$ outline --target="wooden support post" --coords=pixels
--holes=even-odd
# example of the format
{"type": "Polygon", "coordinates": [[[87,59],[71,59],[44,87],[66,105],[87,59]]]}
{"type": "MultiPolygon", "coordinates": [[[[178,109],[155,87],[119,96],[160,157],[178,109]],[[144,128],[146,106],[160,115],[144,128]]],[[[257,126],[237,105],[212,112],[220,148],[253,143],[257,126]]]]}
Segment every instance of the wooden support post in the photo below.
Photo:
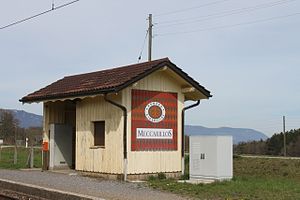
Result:
{"type": "Polygon", "coordinates": [[[43,142],[42,155],[42,171],[48,170],[49,168],[49,143],[46,141],[43,142]]]}
{"type": "Polygon", "coordinates": [[[49,151],[43,151],[43,163],[42,170],[44,171],[48,170],[48,167],[49,163],[48,165],[49,161],[49,157],[48,159],[49,155],[49,151]]]}

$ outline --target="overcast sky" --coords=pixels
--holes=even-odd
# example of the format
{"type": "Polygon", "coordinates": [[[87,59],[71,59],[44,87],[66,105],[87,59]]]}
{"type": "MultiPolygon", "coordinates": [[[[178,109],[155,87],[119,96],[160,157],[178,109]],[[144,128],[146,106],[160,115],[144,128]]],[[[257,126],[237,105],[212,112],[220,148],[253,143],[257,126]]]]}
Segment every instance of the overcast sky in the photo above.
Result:
{"type": "MultiPolygon", "coordinates": [[[[89,72],[122,65],[136,63],[147,29],[147,14],[153,13],[154,28],[153,59],[167,57],[213,93],[213,97],[209,100],[202,101],[201,106],[187,112],[187,124],[200,125],[211,127],[221,127],[225,126],[251,128],[261,131],[269,135],[282,130],[282,115],[287,117],[287,129],[300,128],[300,0],[206,0],[153,0],[149,1],[133,0],[128,1],[120,0],[109,1],[95,0],[82,0],[69,6],[49,13],[27,22],[0,31],[0,53],[1,62],[0,94],[0,108],[20,109],[42,115],[42,104],[21,105],[18,99],[67,75],[89,72]]],[[[51,8],[52,0],[2,0],[0,10],[0,27],[21,19],[34,15],[51,8]]],[[[71,1],[63,0],[55,0],[55,5],[58,6],[71,1]]],[[[147,47],[144,48],[142,61],[146,61],[147,47]]]]}

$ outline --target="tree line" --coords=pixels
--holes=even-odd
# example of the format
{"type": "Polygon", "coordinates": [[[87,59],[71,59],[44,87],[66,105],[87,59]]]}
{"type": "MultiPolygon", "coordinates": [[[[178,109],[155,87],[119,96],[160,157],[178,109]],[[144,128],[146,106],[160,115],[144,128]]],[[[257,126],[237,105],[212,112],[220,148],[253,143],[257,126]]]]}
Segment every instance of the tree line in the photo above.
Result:
{"type": "MultiPolygon", "coordinates": [[[[246,142],[242,142],[236,145],[234,145],[234,153],[237,154],[245,154],[264,155],[283,156],[284,154],[284,136],[282,131],[281,133],[277,133],[275,134],[271,137],[265,140],[255,141],[246,142]]],[[[287,132],[286,133],[286,144],[287,156],[295,156],[299,157],[300,155],[300,129],[293,129],[287,132]]]]}
{"type": "MultiPolygon", "coordinates": [[[[265,140],[256,141],[242,142],[238,144],[235,144],[233,147],[234,154],[243,154],[262,155],[283,156],[284,152],[283,133],[281,132],[282,133],[277,133],[275,134],[271,137],[265,140]]],[[[287,156],[300,157],[300,129],[293,129],[287,132],[286,133],[286,140],[287,156]]],[[[189,136],[185,135],[185,150],[188,154],[189,150],[189,136]]]]}
{"type": "Polygon", "coordinates": [[[29,140],[29,145],[33,144],[34,145],[39,145],[40,141],[42,137],[42,127],[37,127],[23,128],[19,126],[19,121],[16,119],[11,111],[0,109],[0,137],[6,145],[14,145],[17,141],[21,141],[22,145],[23,144],[25,143],[25,139],[28,138],[29,140]]]}

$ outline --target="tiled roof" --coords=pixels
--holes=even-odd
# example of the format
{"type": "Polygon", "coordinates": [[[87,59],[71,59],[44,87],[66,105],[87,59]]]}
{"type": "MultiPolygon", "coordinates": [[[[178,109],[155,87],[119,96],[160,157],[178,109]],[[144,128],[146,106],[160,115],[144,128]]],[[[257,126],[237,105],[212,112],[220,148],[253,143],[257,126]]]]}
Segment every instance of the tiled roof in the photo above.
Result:
{"type": "Polygon", "coordinates": [[[179,68],[175,65],[167,58],[157,60],[136,64],[105,70],[89,73],[65,77],[45,87],[22,98],[20,101],[24,103],[29,102],[48,100],[60,98],[64,98],[80,96],[100,94],[113,92],[117,92],[127,87],[131,84],[143,78],[153,72],[162,67],[167,66],[171,68],[198,89],[205,95],[210,98],[210,92],[203,87],[197,82],[190,77],[179,68]]]}

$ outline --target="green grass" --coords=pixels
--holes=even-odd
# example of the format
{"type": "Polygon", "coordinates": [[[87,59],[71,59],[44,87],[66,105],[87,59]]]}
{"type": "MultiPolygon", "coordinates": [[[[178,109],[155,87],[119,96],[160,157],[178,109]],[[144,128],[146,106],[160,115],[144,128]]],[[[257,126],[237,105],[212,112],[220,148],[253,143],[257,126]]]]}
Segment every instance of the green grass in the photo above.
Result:
{"type": "Polygon", "coordinates": [[[300,160],[286,160],[276,159],[254,158],[234,158],[234,177],[232,181],[219,182],[205,185],[203,184],[196,185],[185,183],[179,183],[175,180],[169,179],[164,180],[152,179],[148,181],[149,186],[158,189],[168,191],[198,199],[211,199],[215,200],[224,199],[239,199],[244,200],[249,199],[268,199],[289,200],[300,199],[300,160]]]}
{"type": "MultiPolygon", "coordinates": [[[[28,168],[27,162],[29,153],[30,153],[30,149],[28,149],[21,147],[17,148],[17,164],[14,164],[14,148],[12,147],[10,148],[4,148],[0,150],[1,156],[0,165],[0,169],[15,169],[28,168]]],[[[42,163],[41,158],[41,150],[39,149],[34,149],[34,167],[39,168],[41,168],[42,163]]]]}
{"type": "Polygon", "coordinates": [[[246,158],[238,157],[234,159],[234,175],[237,176],[255,176],[269,178],[282,178],[299,180],[300,182],[300,160],[282,159],[278,159],[256,158],[246,158]]]}

